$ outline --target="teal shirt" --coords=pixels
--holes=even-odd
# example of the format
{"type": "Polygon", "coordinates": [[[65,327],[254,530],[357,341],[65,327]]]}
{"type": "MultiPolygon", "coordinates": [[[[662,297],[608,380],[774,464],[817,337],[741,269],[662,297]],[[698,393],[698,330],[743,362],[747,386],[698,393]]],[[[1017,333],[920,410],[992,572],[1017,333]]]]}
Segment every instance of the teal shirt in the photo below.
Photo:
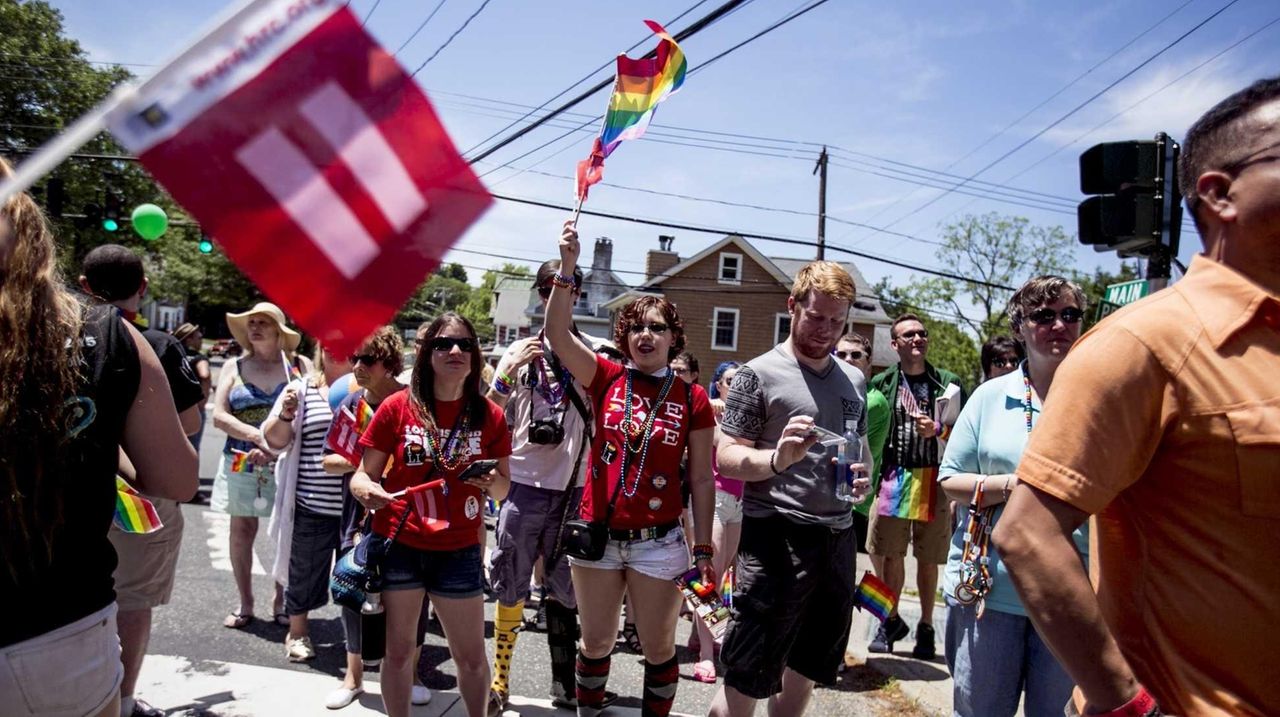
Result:
{"type": "MultiPolygon", "coordinates": [[[[966,473],[984,475],[1015,473],[1028,439],[1025,409],[1025,387],[1022,370],[1018,370],[986,382],[976,389],[962,410],[946,446],[939,471],[939,480],[943,481],[953,475],[966,473]]],[[[986,598],[986,608],[1024,616],[1025,612],[1004,565],[993,546],[989,552],[993,585],[986,598]]],[[[961,554],[968,517],[968,499],[957,502],[957,526],[952,538],[943,581],[943,590],[950,600],[959,581],[961,554]]],[[[1087,562],[1088,538],[1087,522],[1073,533],[1074,542],[1083,559],[1087,562]]],[[[1032,424],[1038,422],[1041,411],[1039,400],[1033,397],[1032,424]]],[[[996,508],[995,523],[999,521],[1005,505],[1000,503],[996,508]]]]}

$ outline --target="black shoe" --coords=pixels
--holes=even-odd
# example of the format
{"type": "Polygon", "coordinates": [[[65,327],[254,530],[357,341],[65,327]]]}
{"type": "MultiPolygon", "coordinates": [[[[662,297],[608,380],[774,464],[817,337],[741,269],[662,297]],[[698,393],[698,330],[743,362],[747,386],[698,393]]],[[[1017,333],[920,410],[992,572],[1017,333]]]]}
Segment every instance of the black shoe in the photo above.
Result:
{"type": "Polygon", "coordinates": [[[548,628],[547,617],[546,601],[539,602],[539,606],[535,613],[533,624],[534,629],[540,632],[547,632],[548,628]]]}
{"type": "Polygon", "coordinates": [[[161,710],[140,699],[135,699],[131,713],[131,717],[164,717],[165,713],[161,710]]]}
{"type": "Polygon", "coordinates": [[[931,660],[936,657],[935,636],[935,632],[932,626],[927,623],[919,623],[916,632],[916,644],[912,652],[912,656],[917,659],[926,660],[931,660]]]}
{"type": "Polygon", "coordinates": [[[894,643],[906,637],[910,631],[906,623],[899,615],[894,615],[884,622],[878,630],[876,636],[868,646],[868,651],[872,653],[891,653],[894,643]]]}
{"type": "MultiPolygon", "coordinates": [[[[551,701],[553,706],[562,709],[575,710],[578,705],[576,698],[576,694],[570,694],[566,695],[563,688],[559,684],[554,684],[551,691],[551,701]]],[[[610,691],[606,691],[601,705],[599,709],[604,709],[614,704],[619,698],[618,694],[610,691]]]]}

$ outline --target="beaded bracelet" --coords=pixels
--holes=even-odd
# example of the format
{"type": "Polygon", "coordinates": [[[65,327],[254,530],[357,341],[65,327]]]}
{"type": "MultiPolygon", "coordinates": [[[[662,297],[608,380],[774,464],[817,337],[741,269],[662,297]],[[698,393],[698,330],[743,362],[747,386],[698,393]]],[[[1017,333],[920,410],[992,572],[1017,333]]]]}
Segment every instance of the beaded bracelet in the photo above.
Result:
{"type": "Polygon", "coordinates": [[[692,546],[691,552],[695,561],[704,559],[711,560],[714,558],[715,548],[713,544],[705,543],[697,543],[692,546]]]}
{"type": "Polygon", "coordinates": [[[554,285],[561,288],[571,289],[576,287],[576,284],[572,276],[568,277],[563,276],[557,273],[553,274],[551,281],[554,285]]]}

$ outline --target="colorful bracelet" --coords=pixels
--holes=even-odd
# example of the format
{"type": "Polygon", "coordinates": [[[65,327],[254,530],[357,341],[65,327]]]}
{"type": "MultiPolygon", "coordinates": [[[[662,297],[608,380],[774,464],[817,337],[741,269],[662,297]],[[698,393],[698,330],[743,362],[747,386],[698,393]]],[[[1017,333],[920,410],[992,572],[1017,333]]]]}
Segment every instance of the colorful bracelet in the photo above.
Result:
{"type": "Polygon", "coordinates": [[[1143,687],[1139,684],[1139,691],[1130,701],[1110,711],[1093,715],[1092,717],[1158,717],[1161,713],[1153,696],[1143,687]]]}
{"type": "Polygon", "coordinates": [[[551,281],[554,285],[561,288],[572,289],[576,287],[576,283],[572,276],[567,277],[563,276],[558,273],[553,274],[551,281]]]}
{"type": "Polygon", "coordinates": [[[509,395],[514,387],[514,382],[504,373],[499,372],[495,374],[492,384],[492,387],[495,392],[501,395],[509,395]]]}
{"type": "Polygon", "coordinates": [[[715,548],[713,544],[705,543],[697,543],[692,546],[691,552],[694,560],[713,560],[715,552],[715,548]]]}

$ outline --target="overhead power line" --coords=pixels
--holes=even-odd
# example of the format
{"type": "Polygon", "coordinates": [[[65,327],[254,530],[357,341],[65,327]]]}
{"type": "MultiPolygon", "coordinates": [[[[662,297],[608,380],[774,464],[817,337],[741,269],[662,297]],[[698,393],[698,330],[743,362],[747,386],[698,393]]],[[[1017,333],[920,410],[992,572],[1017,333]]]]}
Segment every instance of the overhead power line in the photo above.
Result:
{"type": "Polygon", "coordinates": [[[397,49],[393,54],[397,55],[406,48],[411,41],[415,39],[442,7],[446,0],[439,0],[435,7],[418,26],[414,31],[397,49]]]}
{"type": "Polygon", "coordinates": [[[487,6],[491,0],[483,0],[480,6],[463,22],[461,26],[452,33],[439,48],[411,73],[410,76],[414,77],[432,61],[446,48],[451,44],[453,40],[463,32],[467,27],[487,6]]]}

